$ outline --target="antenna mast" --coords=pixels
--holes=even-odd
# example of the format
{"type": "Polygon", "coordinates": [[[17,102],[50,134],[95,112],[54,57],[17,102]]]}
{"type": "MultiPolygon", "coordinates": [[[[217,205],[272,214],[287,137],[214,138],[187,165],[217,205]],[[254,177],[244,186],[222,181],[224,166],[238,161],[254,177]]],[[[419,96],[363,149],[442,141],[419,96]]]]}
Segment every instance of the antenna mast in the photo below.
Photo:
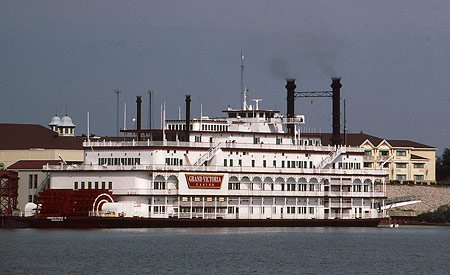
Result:
{"type": "Polygon", "coordinates": [[[117,106],[116,115],[116,135],[118,138],[119,134],[119,95],[121,92],[121,90],[115,90],[114,93],[116,93],[116,102],[117,106]]]}
{"type": "Polygon", "coordinates": [[[244,56],[241,50],[241,67],[240,65],[241,71],[241,96],[242,108],[243,110],[247,110],[248,109],[247,98],[247,90],[244,86],[244,56]]]}

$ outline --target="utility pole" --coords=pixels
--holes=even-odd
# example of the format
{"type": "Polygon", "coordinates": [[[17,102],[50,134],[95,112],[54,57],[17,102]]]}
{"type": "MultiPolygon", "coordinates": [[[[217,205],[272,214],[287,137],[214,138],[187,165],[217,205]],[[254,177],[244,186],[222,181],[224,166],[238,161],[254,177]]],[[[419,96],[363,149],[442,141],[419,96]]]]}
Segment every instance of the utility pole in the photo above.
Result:
{"type": "Polygon", "coordinates": [[[153,90],[149,90],[148,92],[149,96],[149,129],[152,129],[152,126],[153,122],[152,124],[153,117],[152,98],[154,94],[154,91],[153,90]]]}
{"type": "Polygon", "coordinates": [[[115,90],[114,93],[116,93],[117,112],[116,115],[116,135],[118,138],[119,134],[119,94],[123,91],[119,90],[115,90]]]}

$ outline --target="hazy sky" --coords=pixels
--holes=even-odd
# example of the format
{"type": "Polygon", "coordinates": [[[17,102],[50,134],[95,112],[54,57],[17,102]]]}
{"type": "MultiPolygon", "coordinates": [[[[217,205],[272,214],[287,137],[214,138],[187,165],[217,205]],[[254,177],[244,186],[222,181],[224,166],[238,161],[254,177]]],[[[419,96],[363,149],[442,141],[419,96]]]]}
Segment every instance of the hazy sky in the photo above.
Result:
{"type": "MultiPolygon", "coordinates": [[[[86,113],[90,112],[91,132],[101,135],[116,135],[116,97],[114,90],[120,89],[121,117],[123,112],[123,103],[127,103],[128,128],[132,127],[131,119],[135,116],[136,95],[143,95],[143,125],[148,125],[148,89],[154,90],[154,125],[160,126],[160,105],[166,101],[168,119],[177,119],[179,105],[184,115],[184,94],[191,94],[193,115],[199,116],[201,103],[204,115],[216,117],[229,105],[237,108],[240,104],[240,51],[245,55],[245,85],[250,91],[249,98],[262,98],[261,107],[277,109],[286,112],[285,77],[297,78],[297,91],[329,90],[331,76],[342,76],[342,97],[346,99],[348,132],[363,132],[390,139],[409,139],[439,148],[439,154],[450,142],[450,1],[171,1],[0,1],[0,123],[29,123],[47,125],[55,114],[70,115],[77,126],[76,134],[86,133],[86,113]]],[[[296,112],[306,116],[308,131],[331,132],[331,99],[301,99],[296,101],[296,112]]]]}

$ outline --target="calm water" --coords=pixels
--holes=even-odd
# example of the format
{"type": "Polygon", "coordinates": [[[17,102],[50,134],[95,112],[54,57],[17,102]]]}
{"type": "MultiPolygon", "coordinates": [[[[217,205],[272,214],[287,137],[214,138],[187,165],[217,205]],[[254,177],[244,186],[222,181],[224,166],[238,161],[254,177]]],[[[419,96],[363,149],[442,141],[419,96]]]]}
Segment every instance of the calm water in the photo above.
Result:
{"type": "Polygon", "coordinates": [[[70,230],[36,230],[32,229],[10,230],[0,230],[0,274],[48,274],[69,273],[78,274],[101,273],[117,274],[121,273],[172,274],[228,274],[232,273],[257,274],[331,274],[367,273],[372,274],[387,273],[450,274],[450,227],[401,227],[396,229],[382,228],[235,228],[189,229],[136,229],[70,230]]]}

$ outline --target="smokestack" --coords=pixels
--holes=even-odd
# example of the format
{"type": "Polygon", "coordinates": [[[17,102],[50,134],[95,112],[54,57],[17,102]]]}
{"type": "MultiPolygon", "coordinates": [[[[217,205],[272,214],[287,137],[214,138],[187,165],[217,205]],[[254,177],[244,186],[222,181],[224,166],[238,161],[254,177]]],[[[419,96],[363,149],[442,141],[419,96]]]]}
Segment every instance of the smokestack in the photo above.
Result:
{"type": "MultiPolygon", "coordinates": [[[[295,114],[295,109],[294,105],[295,101],[295,88],[297,87],[295,84],[295,79],[286,79],[287,83],[285,87],[287,90],[287,118],[294,118],[295,114]]],[[[287,124],[288,133],[294,135],[294,124],[287,124]]]]}
{"type": "Polygon", "coordinates": [[[141,105],[142,101],[141,96],[137,96],[136,102],[137,104],[137,140],[140,141],[141,139],[141,132],[140,134],[141,128],[141,105]]]}
{"type": "Polygon", "coordinates": [[[185,98],[186,105],[185,109],[186,113],[185,117],[186,121],[185,131],[186,141],[189,142],[190,122],[190,101],[191,103],[190,95],[186,95],[186,100],[185,98]]]}
{"type": "Polygon", "coordinates": [[[340,145],[342,144],[341,140],[340,129],[340,90],[342,86],[340,82],[341,78],[332,78],[332,82],[331,86],[332,90],[332,111],[333,123],[332,127],[333,129],[332,137],[331,141],[332,145],[340,145]]]}

